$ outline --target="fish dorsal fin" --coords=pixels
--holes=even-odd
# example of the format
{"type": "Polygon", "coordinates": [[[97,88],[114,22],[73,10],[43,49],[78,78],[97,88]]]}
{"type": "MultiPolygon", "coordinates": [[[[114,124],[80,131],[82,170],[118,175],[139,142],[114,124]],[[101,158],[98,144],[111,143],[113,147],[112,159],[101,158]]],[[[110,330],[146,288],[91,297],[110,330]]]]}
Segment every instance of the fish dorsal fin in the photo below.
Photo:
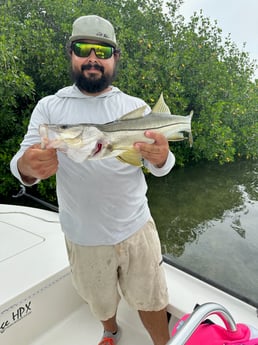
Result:
{"type": "Polygon", "coordinates": [[[147,107],[146,105],[141,107],[140,107],[122,116],[119,120],[127,120],[132,119],[139,118],[144,116],[144,113],[147,107]]]}
{"type": "Polygon", "coordinates": [[[152,110],[153,113],[162,113],[171,114],[169,108],[165,102],[163,97],[163,93],[161,93],[161,94],[158,101],[157,102],[154,106],[152,110]]]}

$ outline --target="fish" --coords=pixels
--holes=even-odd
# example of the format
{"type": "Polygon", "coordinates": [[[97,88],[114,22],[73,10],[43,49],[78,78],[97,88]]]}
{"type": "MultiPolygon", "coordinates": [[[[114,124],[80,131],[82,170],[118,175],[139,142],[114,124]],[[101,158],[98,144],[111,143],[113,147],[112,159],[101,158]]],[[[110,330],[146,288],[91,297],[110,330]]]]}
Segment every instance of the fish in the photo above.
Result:
{"type": "Polygon", "coordinates": [[[39,132],[41,139],[41,145],[42,149],[49,148],[54,148],[66,154],[69,158],[78,163],[82,163],[86,160],[93,160],[104,159],[114,157],[125,163],[137,166],[142,166],[142,158],[140,154],[134,147],[134,143],[139,142],[153,143],[154,140],[145,136],[144,133],[148,130],[158,133],[162,133],[170,142],[185,140],[184,132],[187,132],[191,147],[193,142],[191,128],[191,123],[193,112],[186,116],[171,114],[169,108],[165,102],[162,93],[157,102],[149,113],[145,115],[147,106],[140,107],[122,116],[117,120],[103,124],[86,123],[74,124],[41,124],[39,127],[39,132]]]}

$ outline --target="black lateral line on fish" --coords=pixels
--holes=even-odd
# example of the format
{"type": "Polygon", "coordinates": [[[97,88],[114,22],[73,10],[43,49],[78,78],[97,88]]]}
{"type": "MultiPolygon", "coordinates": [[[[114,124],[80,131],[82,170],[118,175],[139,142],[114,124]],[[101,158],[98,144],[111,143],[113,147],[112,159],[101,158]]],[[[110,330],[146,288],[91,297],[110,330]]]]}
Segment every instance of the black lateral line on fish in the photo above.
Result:
{"type": "MultiPolygon", "coordinates": [[[[99,129],[103,131],[104,132],[116,132],[129,131],[127,132],[134,131],[141,131],[145,130],[145,131],[157,129],[160,129],[168,127],[177,126],[183,124],[181,125],[185,125],[185,122],[178,122],[180,123],[156,126],[145,128],[141,127],[129,128],[122,128],[118,129],[110,128],[102,128],[101,125],[97,127],[99,129]]],[[[184,131],[186,130],[181,130],[184,131]]]]}

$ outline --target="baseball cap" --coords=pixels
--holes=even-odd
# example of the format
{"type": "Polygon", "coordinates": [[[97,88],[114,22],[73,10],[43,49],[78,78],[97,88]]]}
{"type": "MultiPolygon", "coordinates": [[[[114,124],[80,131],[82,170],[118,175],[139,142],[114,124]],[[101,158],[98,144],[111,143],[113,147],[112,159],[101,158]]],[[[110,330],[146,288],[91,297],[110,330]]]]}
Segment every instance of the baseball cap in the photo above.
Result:
{"type": "Polygon", "coordinates": [[[96,40],[101,42],[106,43],[116,48],[117,46],[116,38],[114,28],[111,23],[107,20],[103,18],[96,15],[89,15],[87,16],[82,16],[76,19],[73,24],[72,36],[69,38],[69,42],[71,42],[82,39],[87,39],[96,40]]]}

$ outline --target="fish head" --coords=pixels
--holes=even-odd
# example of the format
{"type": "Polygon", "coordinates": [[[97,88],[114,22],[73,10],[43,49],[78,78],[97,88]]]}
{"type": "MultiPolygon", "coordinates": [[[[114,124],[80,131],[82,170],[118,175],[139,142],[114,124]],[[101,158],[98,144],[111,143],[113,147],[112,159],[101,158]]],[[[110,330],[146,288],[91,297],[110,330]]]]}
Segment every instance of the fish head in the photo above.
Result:
{"type": "Polygon", "coordinates": [[[39,126],[39,132],[41,139],[41,144],[43,148],[55,148],[61,150],[65,152],[68,146],[76,146],[80,145],[82,133],[83,129],[81,125],[73,125],[51,124],[43,124],[39,126]]]}
{"type": "Polygon", "coordinates": [[[41,144],[42,148],[55,148],[64,153],[72,160],[80,163],[87,159],[102,159],[110,155],[112,151],[112,146],[107,139],[104,133],[99,130],[96,126],[88,124],[68,125],[45,124],[40,126],[39,131],[41,138],[41,144]]]}

